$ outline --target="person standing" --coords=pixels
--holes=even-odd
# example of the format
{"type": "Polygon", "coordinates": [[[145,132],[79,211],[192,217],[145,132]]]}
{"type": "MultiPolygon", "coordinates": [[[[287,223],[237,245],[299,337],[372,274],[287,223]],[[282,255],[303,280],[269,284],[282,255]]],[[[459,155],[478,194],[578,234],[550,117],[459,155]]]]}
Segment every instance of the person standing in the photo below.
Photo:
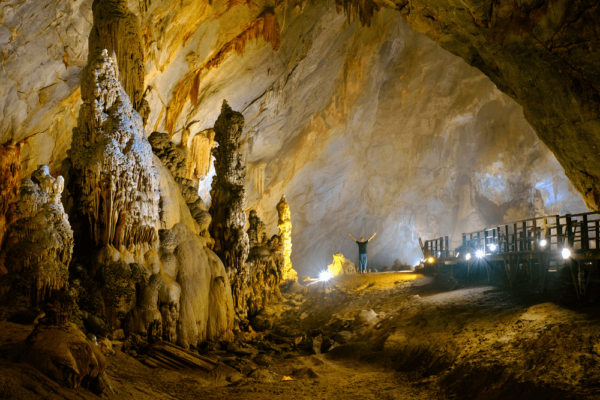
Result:
{"type": "Polygon", "coordinates": [[[367,273],[367,246],[368,242],[372,240],[376,236],[376,231],[369,239],[365,241],[364,237],[361,236],[360,241],[356,240],[349,232],[348,235],[358,244],[359,250],[359,273],[367,273]]]}

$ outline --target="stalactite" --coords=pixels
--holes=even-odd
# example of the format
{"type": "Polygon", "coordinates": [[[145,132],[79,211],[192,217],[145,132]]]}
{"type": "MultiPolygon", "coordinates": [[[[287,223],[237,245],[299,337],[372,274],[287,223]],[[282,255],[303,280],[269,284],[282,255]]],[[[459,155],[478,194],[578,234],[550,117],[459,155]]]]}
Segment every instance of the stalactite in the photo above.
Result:
{"type": "Polygon", "coordinates": [[[198,133],[193,137],[190,152],[190,162],[188,165],[187,174],[186,178],[197,181],[204,180],[208,174],[212,166],[212,153],[216,143],[214,139],[215,134],[213,129],[209,129],[198,133]]]}
{"type": "MultiPolygon", "coordinates": [[[[10,207],[12,202],[16,197],[18,193],[18,188],[21,165],[21,144],[15,144],[7,143],[0,146],[0,181],[2,184],[0,187],[0,247],[7,225],[11,222],[6,219],[10,217],[10,207]]],[[[2,274],[2,266],[0,260],[0,274],[2,274]]]]}
{"type": "Polygon", "coordinates": [[[137,17],[128,8],[126,0],[96,0],[93,4],[94,23],[89,36],[89,59],[93,60],[101,54],[105,48],[110,53],[115,52],[120,73],[119,78],[124,90],[128,95],[134,107],[140,113],[145,125],[149,112],[148,103],[143,99],[144,91],[145,67],[144,54],[139,23],[137,17]]]}
{"type": "Polygon", "coordinates": [[[267,164],[263,162],[251,166],[252,176],[254,188],[259,196],[259,199],[262,198],[264,192],[265,170],[267,164]]]}
{"type": "Polygon", "coordinates": [[[133,108],[118,79],[119,70],[115,59],[105,50],[90,63],[82,80],[81,88],[83,104],[80,109],[78,126],[74,128],[72,146],[70,153],[72,165],[71,193],[74,197],[76,215],[88,223],[89,234],[97,246],[112,246],[117,249],[124,248],[134,254],[147,245],[151,245],[157,240],[158,207],[159,199],[158,184],[152,158],[152,150],[146,138],[141,117],[133,108]]]}
{"type": "Polygon", "coordinates": [[[352,22],[357,16],[362,26],[370,27],[373,14],[381,9],[381,6],[372,0],[336,0],[335,2],[338,13],[344,11],[347,17],[349,22],[352,22]]]}
{"type": "Polygon", "coordinates": [[[233,111],[224,100],[221,113],[215,124],[215,139],[218,145],[214,151],[216,175],[212,184],[212,200],[210,211],[213,219],[210,229],[211,234],[215,241],[214,250],[224,263],[232,288],[234,305],[239,315],[246,317],[245,295],[249,276],[249,266],[245,263],[248,256],[249,248],[248,236],[244,230],[246,224],[245,207],[245,169],[240,151],[240,140],[244,124],[244,119],[241,113],[233,111]]]}
{"type": "Polygon", "coordinates": [[[172,135],[174,131],[176,123],[184,108],[189,99],[194,107],[197,105],[197,100],[202,73],[219,67],[227,55],[234,52],[239,55],[243,54],[247,43],[253,40],[257,41],[261,37],[270,44],[275,52],[280,48],[280,28],[275,14],[273,8],[266,8],[245,30],[232,40],[224,45],[214,56],[201,66],[192,71],[190,71],[176,87],[173,94],[173,98],[169,105],[165,125],[166,130],[172,135]]]}
{"type": "Polygon", "coordinates": [[[281,239],[281,244],[283,248],[284,263],[283,278],[286,279],[297,279],[297,272],[292,267],[291,259],[290,258],[292,250],[292,239],[291,234],[292,226],[291,222],[290,209],[285,197],[283,194],[280,201],[277,205],[277,209],[279,217],[278,224],[279,232],[279,236],[281,239]]]}
{"type": "Polygon", "coordinates": [[[49,296],[52,290],[63,289],[68,285],[68,267],[71,260],[74,242],[73,233],[61,202],[61,196],[64,186],[63,177],[54,178],[50,175],[48,166],[42,165],[28,178],[22,181],[19,188],[19,195],[14,204],[14,221],[8,227],[4,244],[0,253],[0,260],[3,260],[7,273],[18,277],[18,286],[11,289],[19,289],[27,295],[31,304],[36,306],[49,296]]]}

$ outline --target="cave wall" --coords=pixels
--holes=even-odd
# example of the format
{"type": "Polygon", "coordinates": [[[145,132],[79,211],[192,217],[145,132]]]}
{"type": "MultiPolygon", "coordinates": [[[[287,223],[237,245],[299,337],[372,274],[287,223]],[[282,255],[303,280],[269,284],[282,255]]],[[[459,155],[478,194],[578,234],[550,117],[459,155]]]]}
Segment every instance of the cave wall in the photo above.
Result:
{"type": "MultiPolygon", "coordinates": [[[[251,3],[182,1],[127,1],[129,11],[139,18],[146,71],[145,99],[150,108],[146,132],[169,132],[176,144],[214,126],[224,99],[247,120],[242,142],[247,168],[247,210],[256,209],[271,234],[277,233],[276,204],[284,193],[289,203],[294,227],[292,261],[299,274],[312,274],[330,264],[332,254],[340,252],[357,262],[356,246],[347,236],[348,230],[356,237],[379,232],[369,248],[371,266],[391,265],[396,257],[413,264],[421,255],[417,242],[418,237],[450,236],[491,224],[547,213],[582,212],[586,207],[554,156],[538,138],[524,118],[522,109],[513,99],[499,91],[484,74],[414,31],[397,11],[384,9],[374,14],[368,29],[338,13],[334,3],[285,2],[274,8],[261,1],[251,3]]],[[[3,8],[0,43],[7,45],[0,77],[1,142],[22,142],[22,176],[29,174],[41,163],[49,164],[53,173],[60,173],[80,104],[79,81],[87,59],[87,40],[93,19],[91,1],[41,1],[10,4],[3,8]]],[[[210,188],[212,173],[199,187],[210,188]]]]}

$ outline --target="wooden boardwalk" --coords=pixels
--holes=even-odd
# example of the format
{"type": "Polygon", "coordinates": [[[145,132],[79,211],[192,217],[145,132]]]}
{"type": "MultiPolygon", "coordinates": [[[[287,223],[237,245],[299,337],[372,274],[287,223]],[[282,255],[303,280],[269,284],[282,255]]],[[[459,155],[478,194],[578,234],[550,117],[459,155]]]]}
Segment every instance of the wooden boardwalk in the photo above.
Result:
{"type": "Polygon", "coordinates": [[[536,291],[542,293],[547,289],[548,273],[557,273],[564,268],[569,268],[578,298],[585,295],[592,275],[597,271],[600,258],[600,213],[596,212],[589,213],[546,216],[508,223],[477,231],[463,234],[462,246],[450,251],[448,237],[444,237],[425,241],[419,240],[425,259],[426,267],[434,272],[448,274],[452,277],[457,273],[465,274],[468,281],[474,268],[485,271],[488,281],[493,276],[507,282],[511,286],[528,284],[536,291]]]}

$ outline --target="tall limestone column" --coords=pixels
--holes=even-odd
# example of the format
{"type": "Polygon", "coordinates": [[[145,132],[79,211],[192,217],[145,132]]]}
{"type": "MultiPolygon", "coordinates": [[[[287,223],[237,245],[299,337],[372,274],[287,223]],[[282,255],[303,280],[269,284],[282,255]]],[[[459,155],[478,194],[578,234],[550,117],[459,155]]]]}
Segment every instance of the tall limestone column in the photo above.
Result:
{"type": "Polygon", "coordinates": [[[292,250],[292,243],[291,234],[292,226],[291,222],[290,209],[285,197],[283,194],[280,201],[277,205],[277,209],[279,217],[278,224],[280,238],[282,247],[283,247],[284,263],[283,279],[297,279],[297,272],[292,267],[291,259],[290,258],[292,250]]]}
{"type": "Polygon", "coordinates": [[[249,253],[249,239],[245,230],[246,216],[244,211],[246,199],[245,184],[245,168],[243,164],[243,156],[240,150],[240,140],[245,122],[242,114],[231,109],[224,100],[221,114],[214,125],[215,139],[219,146],[214,149],[216,175],[212,183],[211,201],[210,213],[212,217],[210,232],[215,241],[214,250],[224,263],[231,285],[234,303],[238,315],[246,317],[246,291],[249,278],[249,266],[245,264],[249,253]]]}

